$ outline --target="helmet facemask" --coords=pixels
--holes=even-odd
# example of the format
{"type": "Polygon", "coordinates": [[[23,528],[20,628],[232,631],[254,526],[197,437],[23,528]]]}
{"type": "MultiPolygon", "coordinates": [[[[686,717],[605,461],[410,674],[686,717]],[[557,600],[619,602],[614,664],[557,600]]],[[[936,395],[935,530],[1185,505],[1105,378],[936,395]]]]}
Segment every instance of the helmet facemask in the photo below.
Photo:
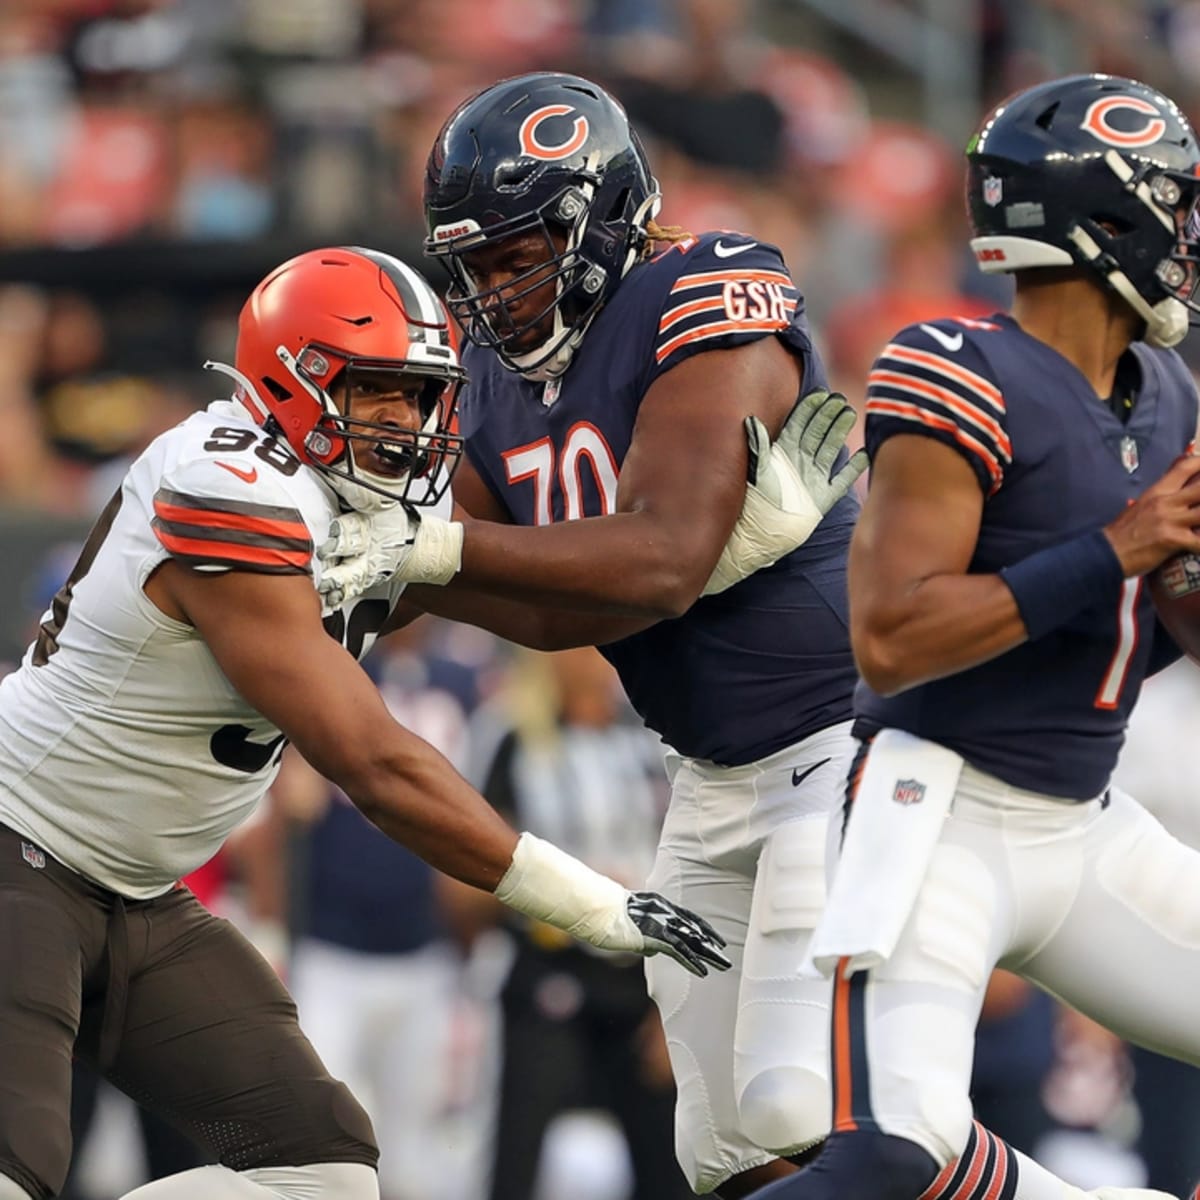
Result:
{"type": "Polygon", "coordinates": [[[475,230],[437,246],[436,252],[453,280],[446,302],[472,342],[494,350],[508,368],[532,378],[551,378],[564,370],[605,297],[608,275],[602,266],[591,261],[581,249],[588,228],[594,183],[587,181],[566,188],[536,212],[484,230],[475,230]],[[539,234],[546,247],[543,261],[493,288],[480,288],[464,258],[475,251],[524,234],[539,234]],[[519,325],[513,320],[513,309],[522,299],[552,283],[555,288],[552,299],[519,325]],[[549,321],[549,332],[535,347],[519,350],[520,341],[549,321]]]}
{"type": "Polygon", "coordinates": [[[1067,233],[1080,261],[1094,271],[1146,322],[1145,342],[1155,348],[1171,348],[1184,339],[1190,324],[1200,322],[1200,245],[1199,178],[1147,161],[1135,166],[1113,149],[1104,154],[1104,161],[1121,182],[1127,194],[1151,213],[1155,223],[1140,231],[1126,222],[1099,214],[1078,222],[1067,233]]]}
{"type": "Polygon", "coordinates": [[[435,504],[447,490],[462,453],[463,438],[449,431],[465,373],[461,367],[446,364],[426,365],[407,360],[345,359],[334,349],[311,342],[295,358],[281,345],[275,353],[291,377],[325,411],[305,437],[305,450],[312,466],[321,473],[332,489],[356,510],[373,510],[397,502],[423,506],[435,504]],[[416,429],[351,416],[351,397],[362,383],[370,383],[381,393],[408,391],[416,380],[421,385],[418,407],[422,425],[416,429]],[[341,404],[334,398],[333,391],[341,391],[341,404]]]}

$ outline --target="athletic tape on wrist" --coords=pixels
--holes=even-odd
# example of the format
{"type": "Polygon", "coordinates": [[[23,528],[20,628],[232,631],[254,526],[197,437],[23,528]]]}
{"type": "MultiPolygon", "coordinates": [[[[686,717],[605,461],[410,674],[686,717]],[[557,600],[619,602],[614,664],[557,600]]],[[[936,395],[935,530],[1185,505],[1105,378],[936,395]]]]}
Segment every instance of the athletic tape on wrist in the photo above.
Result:
{"type": "Polygon", "coordinates": [[[520,835],[510,866],[494,892],[497,898],[515,910],[566,931],[577,937],[608,949],[639,950],[639,935],[626,913],[627,890],[613,880],[595,871],[557,847],[527,832],[520,835]]]}

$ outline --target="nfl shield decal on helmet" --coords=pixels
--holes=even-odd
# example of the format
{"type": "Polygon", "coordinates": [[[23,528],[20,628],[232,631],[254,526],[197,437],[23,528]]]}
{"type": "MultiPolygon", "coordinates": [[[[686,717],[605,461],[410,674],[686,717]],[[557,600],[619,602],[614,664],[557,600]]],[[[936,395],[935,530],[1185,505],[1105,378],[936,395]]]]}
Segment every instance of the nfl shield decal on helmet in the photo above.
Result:
{"type": "Polygon", "coordinates": [[[896,803],[907,806],[919,803],[924,799],[926,784],[914,779],[902,779],[897,781],[893,793],[893,799],[896,803]]]}
{"type": "Polygon", "coordinates": [[[990,207],[997,207],[1003,201],[1003,182],[998,176],[990,175],[983,180],[982,187],[982,196],[984,203],[990,207]]]}
{"type": "Polygon", "coordinates": [[[1122,464],[1128,473],[1132,473],[1138,469],[1139,459],[1137,442],[1131,437],[1123,436],[1120,443],[1120,455],[1122,464]]]}

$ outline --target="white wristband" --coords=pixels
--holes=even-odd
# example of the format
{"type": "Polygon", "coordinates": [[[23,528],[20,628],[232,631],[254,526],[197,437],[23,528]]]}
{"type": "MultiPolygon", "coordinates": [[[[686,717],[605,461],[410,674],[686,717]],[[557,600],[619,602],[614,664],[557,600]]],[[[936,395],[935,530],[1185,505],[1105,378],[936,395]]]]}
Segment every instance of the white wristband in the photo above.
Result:
{"type": "Polygon", "coordinates": [[[495,891],[496,897],[515,910],[563,930],[603,949],[643,952],[645,939],[630,918],[626,906],[629,892],[617,882],[595,871],[555,846],[527,832],[521,834],[510,865],[495,891]]]}
{"type": "Polygon", "coordinates": [[[401,568],[406,582],[444,585],[461,569],[464,537],[465,532],[463,524],[434,518],[425,518],[417,526],[411,552],[401,568]]]}

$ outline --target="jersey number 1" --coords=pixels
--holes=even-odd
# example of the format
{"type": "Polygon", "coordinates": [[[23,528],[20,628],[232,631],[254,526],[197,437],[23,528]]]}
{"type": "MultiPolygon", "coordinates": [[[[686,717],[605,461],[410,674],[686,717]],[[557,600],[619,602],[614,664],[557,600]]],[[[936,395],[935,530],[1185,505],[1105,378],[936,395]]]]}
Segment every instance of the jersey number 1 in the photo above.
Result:
{"type": "Polygon", "coordinates": [[[1143,580],[1139,577],[1123,580],[1117,609],[1118,633],[1115,649],[1094,702],[1096,708],[1107,710],[1116,709],[1127,678],[1139,637],[1137,611],[1143,580]]]}

